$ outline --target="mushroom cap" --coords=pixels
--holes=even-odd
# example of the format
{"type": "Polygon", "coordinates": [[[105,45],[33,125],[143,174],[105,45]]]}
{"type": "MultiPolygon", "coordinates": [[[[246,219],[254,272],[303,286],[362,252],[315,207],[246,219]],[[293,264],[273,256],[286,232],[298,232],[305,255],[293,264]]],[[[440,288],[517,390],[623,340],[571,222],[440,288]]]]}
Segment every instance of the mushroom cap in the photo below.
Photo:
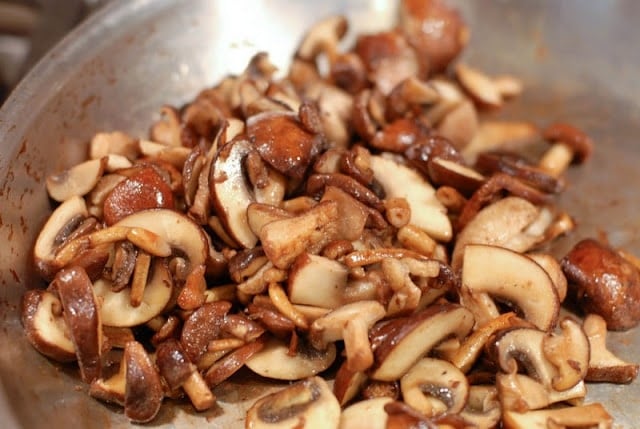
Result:
{"type": "Polygon", "coordinates": [[[124,363],[126,366],[126,381],[124,406],[125,408],[125,414],[132,422],[139,423],[145,423],[151,421],[157,414],[161,406],[164,395],[161,378],[148,355],[141,344],[135,341],[130,341],[125,345],[124,356],[124,363]]]}
{"type": "Polygon", "coordinates": [[[82,162],[60,173],[48,176],[46,180],[47,191],[51,197],[58,202],[62,202],[76,196],[82,196],[91,191],[102,175],[105,169],[107,162],[107,157],[98,159],[94,159],[82,162]]]}
{"type": "Polygon", "coordinates": [[[562,142],[572,148],[574,153],[573,160],[577,163],[583,163],[590,157],[593,150],[593,141],[581,130],[567,123],[558,122],[550,125],[545,129],[543,131],[543,138],[552,143],[562,142]]]}
{"type": "Polygon", "coordinates": [[[186,355],[182,347],[178,341],[174,339],[170,339],[159,344],[156,349],[156,364],[160,373],[165,379],[172,390],[180,387],[189,377],[193,372],[197,370],[186,355]]]}

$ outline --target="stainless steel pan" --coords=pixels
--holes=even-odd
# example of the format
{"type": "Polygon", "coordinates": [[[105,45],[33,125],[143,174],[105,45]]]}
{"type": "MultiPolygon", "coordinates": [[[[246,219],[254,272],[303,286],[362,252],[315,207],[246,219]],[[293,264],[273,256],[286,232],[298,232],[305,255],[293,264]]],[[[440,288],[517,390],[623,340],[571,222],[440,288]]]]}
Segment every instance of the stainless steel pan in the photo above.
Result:
{"type": "MultiPolygon", "coordinates": [[[[352,31],[368,31],[386,27],[395,19],[393,3],[382,0],[321,1],[251,0],[217,1],[211,0],[116,0],[77,29],[43,59],[13,93],[0,112],[0,378],[6,394],[0,407],[2,427],[129,427],[121,412],[89,398],[72,371],[53,364],[30,347],[23,335],[18,316],[20,297],[25,289],[41,284],[29,266],[34,238],[50,210],[43,181],[46,175],[84,158],[87,139],[98,130],[123,129],[141,136],[164,103],[179,105],[227,73],[241,71],[249,57],[258,50],[267,50],[275,62],[284,67],[302,32],[316,19],[334,13],[344,13],[351,18],[352,31]]],[[[472,31],[471,44],[465,54],[469,62],[489,72],[508,72],[522,77],[527,85],[525,95],[506,107],[502,115],[545,124],[557,118],[582,126],[596,141],[595,155],[588,165],[570,173],[570,188],[560,202],[577,216],[578,232],[559,246],[560,254],[579,237],[605,232],[613,243],[640,254],[640,167],[640,79],[639,25],[640,2],[630,0],[586,2],[578,0],[525,2],[512,0],[469,2],[457,1],[472,31]]],[[[154,425],[165,427],[195,427],[206,422],[212,427],[238,427],[246,408],[269,384],[238,380],[232,387],[217,391],[222,407],[198,416],[189,407],[166,403],[154,425]]],[[[589,398],[603,401],[622,427],[635,427],[640,416],[640,382],[629,386],[591,385],[589,398]]],[[[627,360],[640,360],[640,330],[612,335],[612,349],[627,360]]]]}

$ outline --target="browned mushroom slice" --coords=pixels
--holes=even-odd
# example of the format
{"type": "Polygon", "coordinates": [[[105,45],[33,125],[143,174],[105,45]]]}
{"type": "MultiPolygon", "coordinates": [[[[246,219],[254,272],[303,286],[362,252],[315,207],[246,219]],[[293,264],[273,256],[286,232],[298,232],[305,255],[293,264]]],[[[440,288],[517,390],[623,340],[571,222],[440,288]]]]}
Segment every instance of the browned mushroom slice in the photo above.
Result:
{"type": "Polygon", "coordinates": [[[85,195],[95,186],[105,170],[107,158],[102,158],[85,161],[70,168],[62,172],[48,176],[46,180],[47,190],[51,198],[60,202],[65,201],[72,197],[85,195]]]}
{"type": "Polygon", "coordinates": [[[458,63],[455,68],[456,77],[467,91],[471,94],[473,98],[484,104],[492,106],[499,106],[503,103],[502,96],[497,86],[491,78],[478,70],[463,63],[458,63]]]}
{"type": "Polygon", "coordinates": [[[381,130],[377,131],[373,137],[369,142],[370,146],[379,150],[397,153],[402,153],[410,147],[418,142],[427,132],[421,124],[414,120],[407,118],[400,118],[384,126],[381,130]]]}
{"type": "Polygon", "coordinates": [[[106,197],[103,204],[103,216],[107,225],[112,225],[130,214],[146,209],[157,208],[175,209],[175,205],[171,188],[158,172],[152,167],[142,167],[135,173],[117,184],[106,197]]]}
{"type": "Polygon", "coordinates": [[[179,169],[183,168],[184,164],[190,153],[191,149],[187,147],[168,145],[147,140],[138,140],[139,148],[142,155],[156,159],[168,163],[174,167],[179,169]]]}
{"type": "Polygon", "coordinates": [[[197,364],[205,352],[210,341],[218,337],[223,325],[223,320],[225,316],[231,308],[231,303],[226,301],[219,301],[204,304],[203,306],[196,310],[185,320],[180,339],[181,344],[190,360],[197,364]]]}
{"type": "Polygon", "coordinates": [[[432,104],[440,100],[440,95],[436,89],[427,82],[421,80],[414,76],[406,79],[396,86],[387,97],[385,113],[387,119],[391,121],[403,117],[407,114],[421,111],[424,105],[432,104]]]}
{"type": "Polygon", "coordinates": [[[399,28],[424,61],[430,74],[436,74],[445,70],[449,64],[455,59],[465,46],[469,37],[469,32],[460,14],[456,10],[440,0],[421,1],[415,0],[403,0],[400,7],[399,28]]]}
{"type": "Polygon", "coordinates": [[[368,378],[367,374],[364,372],[350,370],[347,366],[345,361],[340,366],[335,376],[333,388],[333,392],[342,407],[358,395],[367,382],[368,378]]]}
{"type": "Polygon", "coordinates": [[[584,319],[583,328],[588,338],[590,346],[590,355],[588,369],[585,380],[587,381],[621,383],[630,383],[637,377],[640,365],[627,362],[612,353],[607,347],[606,342],[607,328],[605,320],[602,317],[595,314],[590,314],[584,319]]]}
{"type": "Polygon", "coordinates": [[[449,362],[439,359],[423,358],[412,366],[406,374],[402,376],[400,383],[404,402],[428,417],[433,417],[447,413],[456,414],[463,410],[469,394],[469,384],[465,374],[449,362]]]}
{"type": "Polygon", "coordinates": [[[139,154],[137,141],[123,132],[117,131],[113,132],[103,132],[95,134],[91,140],[89,150],[89,155],[91,159],[99,159],[111,154],[115,154],[123,156],[130,160],[137,158],[139,154]]]}
{"type": "Polygon", "coordinates": [[[83,198],[77,196],[68,199],[56,208],[42,228],[36,240],[34,247],[34,261],[39,273],[46,279],[52,279],[55,274],[61,267],[56,264],[56,251],[70,236],[74,231],[88,216],[86,204],[83,198]]]}
{"type": "Polygon", "coordinates": [[[360,239],[371,213],[371,209],[346,192],[335,186],[326,186],[321,201],[335,201],[338,205],[339,218],[338,225],[338,235],[341,239],[349,241],[360,239]]]}
{"type": "MultiPolygon", "coordinates": [[[[409,370],[413,364],[426,354],[436,345],[444,339],[453,335],[459,338],[463,338],[470,332],[474,322],[472,313],[463,307],[451,304],[444,305],[433,305],[409,317],[395,319],[388,331],[379,340],[373,341],[375,361],[371,375],[374,380],[397,380],[409,370]]],[[[370,334],[375,338],[375,333],[370,334]]]]}
{"type": "Polygon", "coordinates": [[[126,380],[125,383],[124,408],[125,416],[135,423],[145,423],[151,421],[157,414],[163,401],[164,393],[161,378],[151,360],[141,344],[135,341],[131,341],[126,344],[123,358],[126,370],[125,375],[126,380]]]}
{"type": "Polygon", "coordinates": [[[246,364],[249,359],[263,348],[265,344],[265,338],[261,337],[256,340],[239,347],[213,363],[206,372],[205,379],[208,385],[213,387],[221,383],[230,377],[246,364]]]}
{"type": "Polygon", "coordinates": [[[527,256],[531,258],[545,270],[552,280],[557,292],[561,303],[565,300],[567,293],[567,280],[563,272],[559,261],[552,255],[544,253],[528,253],[527,256]]]}
{"type": "Polygon", "coordinates": [[[531,411],[523,413],[508,410],[504,412],[503,418],[503,422],[506,428],[513,429],[546,428],[553,424],[553,427],[572,428],[594,427],[605,428],[611,428],[613,424],[613,418],[600,403],[593,403],[577,406],[531,411]]]}
{"type": "Polygon", "coordinates": [[[23,295],[21,315],[22,322],[27,338],[36,350],[48,357],[60,362],[70,362],[76,360],[75,348],[71,339],[71,335],[62,315],[62,305],[57,297],[51,292],[40,290],[29,290],[23,295]]]}
{"type": "Polygon", "coordinates": [[[543,352],[548,361],[556,367],[557,374],[552,380],[552,386],[555,390],[560,391],[568,389],[574,386],[584,379],[588,371],[590,359],[590,344],[586,334],[579,323],[569,318],[565,318],[559,324],[560,329],[562,330],[561,334],[553,334],[545,338],[543,342],[543,352]]]}
{"type": "Polygon", "coordinates": [[[551,148],[545,153],[539,163],[540,168],[555,177],[560,176],[572,162],[583,163],[589,158],[593,150],[593,143],[589,137],[582,131],[566,123],[555,123],[546,128],[543,132],[543,137],[552,144],[551,148]]]}
{"type": "Polygon", "coordinates": [[[536,126],[528,122],[508,121],[497,121],[487,120],[480,123],[476,134],[470,143],[463,149],[463,155],[468,162],[473,163],[479,154],[494,151],[513,151],[517,152],[531,144],[536,143],[540,138],[540,132],[536,126]]]}
{"type": "Polygon", "coordinates": [[[485,178],[482,174],[471,168],[451,160],[444,159],[439,157],[435,157],[428,163],[429,175],[434,184],[445,186],[450,186],[466,195],[470,195],[481,185],[485,178]]]}
{"type": "Polygon", "coordinates": [[[219,217],[231,237],[243,247],[250,248],[256,244],[258,238],[250,229],[247,218],[247,208],[255,199],[245,178],[244,169],[244,161],[248,154],[253,149],[253,145],[246,139],[237,139],[224,145],[220,150],[211,169],[210,186],[211,197],[219,217]]]}
{"type": "Polygon", "coordinates": [[[468,146],[477,132],[479,125],[479,120],[477,111],[471,101],[465,100],[454,106],[451,110],[447,111],[443,118],[438,122],[437,129],[438,133],[451,141],[456,149],[461,150],[468,146]]]}
{"type": "Polygon", "coordinates": [[[574,386],[565,390],[557,391],[528,375],[517,373],[498,373],[496,376],[495,385],[498,391],[501,407],[503,411],[510,411],[525,412],[531,410],[535,410],[549,407],[550,405],[565,402],[575,402],[582,401],[586,394],[586,388],[585,384],[582,380],[574,386]]]}
{"type": "MultiPolygon", "coordinates": [[[[464,250],[464,257],[462,267],[462,296],[466,298],[465,291],[472,296],[487,295],[503,301],[514,306],[523,313],[525,319],[544,331],[551,329],[557,320],[560,304],[556,290],[550,277],[542,267],[526,256],[502,247],[478,244],[467,244],[464,250]],[[497,269],[486,269],[493,266],[497,269]]],[[[483,310],[477,310],[474,305],[469,305],[479,323],[485,323],[485,316],[481,316],[483,310]]],[[[489,312],[496,316],[497,308],[493,307],[489,312]]]]}
{"type": "Polygon", "coordinates": [[[103,337],[101,317],[96,297],[93,290],[91,280],[83,269],[75,267],[62,269],[56,276],[50,287],[58,292],[62,306],[64,319],[69,329],[76,353],[83,381],[90,383],[101,376],[102,362],[103,337]]]}
{"type": "Polygon", "coordinates": [[[94,293],[101,301],[100,312],[103,324],[108,326],[125,327],[132,327],[145,323],[162,312],[171,298],[173,289],[173,282],[170,272],[163,262],[157,261],[153,265],[140,302],[137,306],[132,305],[131,288],[126,288],[118,292],[113,291],[110,281],[103,278],[96,281],[93,285],[94,293]]]}
{"type": "Polygon", "coordinates": [[[345,17],[337,15],[319,21],[310,28],[299,45],[296,52],[296,56],[305,61],[315,60],[320,53],[324,53],[329,56],[335,55],[340,41],[346,33],[348,28],[348,23],[345,17]]]}
{"type": "Polygon", "coordinates": [[[268,378],[283,380],[297,380],[316,375],[326,370],[335,361],[336,355],[336,348],[334,344],[330,344],[325,350],[321,351],[315,349],[305,342],[299,342],[294,355],[291,355],[291,351],[289,345],[281,340],[274,338],[270,338],[266,342],[263,348],[247,359],[245,365],[255,373],[268,378]]]}
{"type": "Polygon", "coordinates": [[[288,296],[292,303],[310,305],[333,309],[339,307],[343,302],[343,293],[347,285],[348,269],[340,262],[320,256],[302,253],[291,266],[288,278],[288,296]]]}
{"type": "Polygon", "coordinates": [[[160,373],[164,378],[172,390],[182,387],[189,397],[196,410],[201,411],[205,410],[213,406],[216,398],[210,390],[196,367],[188,358],[179,342],[173,339],[171,339],[160,344],[156,350],[156,363],[160,373]]]}
{"type": "Polygon", "coordinates": [[[389,397],[380,397],[356,402],[343,410],[341,414],[339,428],[342,429],[361,429],[365,427],[369,429],[386,429],[388,415],[385,410],[384,406],[394,400],[389,397]]]}
{"type": "Polygon", "coordinates": [[[334,201],[326,201],[320,203],[306,212],[292,218],[273,221],[262,227],[260,237],[265,253],[274,266],[281,269],[287,269],[299,255],[305,252],[317,253],[327,244],[337,238],[338,226],[338,204],[334,201]]]}
{"type": "Polygon", "coordinates": [[[371,166],[375,178],[382,186],[388,198],[403,198],[407,200],[411,209],[411,216],[410,223],[424,230],[435,239],[442,241],[449,241],[452,236],[452,228],[445,209],[435,196],[435,189],[414,170],[387,157],[381,156],[371,156],[371,166]]]}
{"type": "Polygon", "coordinates": [[[100,400],[110,403],[114,403],[124,407],[125,402],[126,382],[126,365],[124,359],[120,362],[120,366],[118,372],[106,380],[101,378],[94,380],[91,384],[89,390],[89,395],[100,400]]]}
{"type": "Polygon", "coordinates": [[[248,138],[263,159],[275,169],[286,176],[298,179],[302,179],[308,168],[320,151],[322,142],[321,137],[304,129],[296,117],[286,113],[266,112],[259,115],[255,115],[248,119],[246,133],[248,138]]]}
{"type": "Polygon", "coordinates": [[[502,412],[498,398],[498,393],[495,386],[483,385],[473,385],[469,387],[469,395],[467,403],[464,409],[460,414],[464,419],[474,424],[480,429],[489,429],[495,427],[500,420],[502,412]]]}
{"type": "Polygon", "coordinates": [[[640,270],[608,246],[592,239],[584,239],[575,245],[571,251],[562,259],[561,264],[568,281],[570,294],[584,312],[598,314],[606,320],[608,329],[615,330],[625,330],[635,326],[640,322],[640,270]]]}

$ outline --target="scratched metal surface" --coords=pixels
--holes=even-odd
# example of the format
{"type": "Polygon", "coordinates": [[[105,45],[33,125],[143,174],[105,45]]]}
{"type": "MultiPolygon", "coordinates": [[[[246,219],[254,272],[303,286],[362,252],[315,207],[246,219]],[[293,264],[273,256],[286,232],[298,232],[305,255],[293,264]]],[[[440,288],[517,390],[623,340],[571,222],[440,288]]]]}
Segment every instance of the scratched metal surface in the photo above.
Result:
{"type": "MultiPolygon", "coordinates": [[[[18,318],[19,299],[25,289],[41,284],[30,268],[30,248],[50,209],[43,182],[45,175],[84,158],[87,138],[99,130],[123,129],[142,136],[163,103],[179,105],[228,72],[239,72],[253,53],[259,50],[269,51],[275,63],[284,67],[301,34],[314,20],[332,13],[343,13],[350,17],[353,31],[369,31],[388,27],[394,19],[394,6],[383,0],[323,1],[249,0],[219,1],[117,0],[76,30],[43,59],[0,109],[0,336],[0,378],[6,394],[0,393],[0,418],[3,427],[130,427],[120,410],[106,406],[88,397],[74,370],[54,365],[34,351],[25,341],[18,318]]],[[[570,173],[570,188],[559,202],[578,218],[579,227],[574,235],[559,244],[558,255],[579,238],[604,232],[613,243],[640,254],[639,186],[640,182],[640,81],[637,77],[640,53],[635,45],[640,33],[635,17],[640,16],[640,3],[633,0],[587,2],[578,0],[522,2],[514,0],[457,2],[472,30],[471,44],[465,54],[469,62],[491,73],[506,72],[523,77],[527,92],[499,114],[509,117],[524,118],[543,125],[555,119],[567,120],[584,128],[598,143],[591,163],[570,173]]],[[[272,387],[269,382],[240,379],[216,391],[222,406],[204,414],[196,414],[188,407],[166,402],[152,427],[238,427],[248,405],[272,387]]],[[[640,413],[640,383],[627,386],[597,385],[589,387],[589,399],[603,401],[621,427],[635,427],[640,413]]],[[[611,336],[611,348],[625,359],[640,361],[640,329],[611,336]]]]}

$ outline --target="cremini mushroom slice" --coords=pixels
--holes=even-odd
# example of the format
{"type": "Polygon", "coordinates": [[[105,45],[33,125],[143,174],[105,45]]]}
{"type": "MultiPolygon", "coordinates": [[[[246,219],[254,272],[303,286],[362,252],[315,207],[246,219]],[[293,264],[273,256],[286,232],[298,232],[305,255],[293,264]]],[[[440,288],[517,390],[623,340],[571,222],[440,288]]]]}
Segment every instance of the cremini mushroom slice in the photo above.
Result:
{"type": "Polygon", "coordinates": [[[286,269],[303,252],[317,253],[327,244],[337,238],[338,226],[338,204],[333,201],[326,201],[320,203],[306,212],[292,218],[273,221],[263,226],[260,232],[260,238],[266,255],[276,268],[286,269]]]}
{"type": "Polygon", "coordinates": [[[340,421],[340,406],[327,383],[321,378],[316,376],[302,380],[282,390],[261,398],[248,410],[245,427],[253,429],[286,428],[302,425],[309,429],[337,429],[340,421]]]}
{"type": "Polygon", "coordinates": [[[168,145],[143,139],[138,142],[140,151],[142,155],[150,157],[166,162],[181,170],[191,151],[188,147],[168,145]]]}
{"type": "Polygon", "coordinates": [[[459,413],[465,420],[475,424],[478,429],[489,429],[495,427],[500,420],[502,412],[498,398],[498,392],[494,385],[473,385],[469,387],[469,393],[466,407],[459,413]]]}
{"type": "Polygon", "coordinates": [[[450,186],[466,195],[472,194],[481,184],[486,179],[483,175],[471,168],[451,160],[435,157],[428,163],[429,171],[429,175],[434,184],[442,186],[450,186]]]}
{"type": "Polygon", "coordinates": [[[299,342],[294,355],[291,355],[290,346],[281,340],[272,337],[267,340],[263,348],[254,354],[246,360],[245,365],[255,373],[268,378],[283,380],[298,380],[320,374],[328,368],[329,368],[336,358],[336,348],[333,343],[329,344],[327,348],[321,351],[314,348],[304,342],[299,342]]]}
{"type": "Polygon", "coordinates": [[[53,212],[41,230],[36,240],[34,247],[34,261],[40,275],[47,279],[52,279],[56,272],[63,267],[56,264],[56,253],[59,247],[63,245],[78,226],[89,216],[84,198],[77,196],[68,199],[58,206],[53,212]]]}
{"type": "Polygon", "coordinates": [[[319,21],[310,28],[299,45],[296,52],[296,56],[305,61],[315,60],[318,55],[322,53],[332,58],[337,52],[338,44],[347,32],[348,23],[345,17],[337,15],[319,21]]]}
{"type": "Polygon", "coordinates": [[[263,348],[265,344],[265,337],[261,337],[254,341],[247,343],[242,346],[237,348],[214,362],[207,370],[204,377],[207,384],[211,387],[216,386],[230,377],[244,366],[248,359],[263,348]]]}
{"type": "Polygon", "coordinates": [[[62,202],[76,196],[83,196],[92,190],[104,173],[107,162],[107,157],[82,162],[62,172],[48,176],[46,180],[47,191],[50,197],[57,201],[62,202]]]}
{"type": "Polygon", "coordinates": [[[28,340],[40,353],[59,362],[71,362],[77,359],[74,346],[69,329],[62,315],[62,304],[56,295],[48,291],[40,290],[28,290],[22,298],[21,319],[28,340]]]}
{"type": "Polygon", "coordinates": [[[561,428],[572,428],[595,427],[605,429],[610,429],[613,424],[613,418],[604,408],[600,403],[593,403],[577,406],[531,411],[523,413],[519,413],[515,411],[505,411],[503,417],[503,423],[507,429],[513,429],[546,428],[552,427],[561,428]]]}
{"type": "Polygon", "coordinates": [[[49,287],[58,293],[62,307],[62,313],[73,343],[83,381],[90,383],[101,376],[102,368],[103,336],[101,316],[96,296],[92,287],[91,281],[83,268],[71,267],[60,270],[49,287]]]}
{"type": "Polygon", "coordinates": [[[476,109],[471,101],[466,100],[461,102],[454,107],[450,109],[438,123],[437,128],[438,133],[450,140],[456,149],[461,150],[468,146],[477,132],[479,125],[478,115],[476,109]]]}
{"type": "Polygon", "coordinates": [[[368,380],[367,372],[353,371],[348,368],[345,361],[340,366],[335,376],[333,387],[333,391],[341,406],[343,406],[348,403],[358,395],[366,384],[368,380]]]}
{"type": "Polygon", "coordinates": [[[348,270],[344,265],[337,261],[322,256],[303,253],[295,260],[290,269],[287,281],[289,298],[292,303],[310,305],[333,309],[340,307],[343,303],[344,290],[347,286],[348,270]]]}
{"type": "Polygon", "coordinates": [[[215,397],[205,382],[197,368],[189,359],[178,341],[173,338],[158,345],[156,352],[156,365],[158,366],[159,372],[165,379],[172,390],[182,387],[189,397],[196,410],[202,411],[212,407],[215,403],[215,397]]]}
{"type": "Polygon", "coordinates": [[[137,158],[139,154],[137,141],[128,135],[120,131],[115,131],[113,132],[104,132],[96,133],[91,140],[89,147],[89,157],[92,159],[99,159],[112,154],[120,155],[125,157],[130,160],[137,158]]]}
{"type": "Polygon", "coordinates": [[[388,198],[405,198],[411,209],[411,218],[410,223],[424,230],[435,239],[446,242],[452,238],[452,228],[444,207],[435,197],[435,189],[414,170],[387,157],[375,155],[371,157],[371,168],[377,181],[381,184],[388,198]]]}
{"type": "Polygon", "coordinates": [[[369,368],[373,363],[373,355],[368,337],[369,330],[376,322],[384,317],[386,312],[383,306],[376,301],[361,301],[344,305],[315,320],[311,326],[309,334],[310,340],[313,346],[318,349],[323,350],[332,342],[343,340],[345,345],[345,350],[348,368],[353,371],[363,371],[369,368]]]}
{"type": "Polygon", "coordinates": [[[120,363],[118,372],[107,379],[99,378],[92,382],[89,389],[89,395],[97,399],[110,403],[114,403],[124,407],[125,402],[126,380],[126,366],[124,358],[120,363]]]}
{"type": "Polygon", "coordinates": [[[568,389],[561,391],[557,391],[536,380],[530,376],[518,373],[497,373],[495,383],[503,411],[512,410],[520,412],[539,409],[546,408],[554,404],[565,402],[578,402],[583,400],[586,394],[586,386],[582,380],[574,386],[568,389]]]}
{"type": "MultiPolygon", "coordinates": [[[[391,322],[391,327],[381,327],[384,332],[379,340],[373,340],[375,362],[370,374],[373,379],[385,381],[396,380],[406,373],[421,357],[425,355],[435,346],[443,340],[453,335],[459,338],[463,338],[471,331],[474,322],[472,313],[463,307],[452,304],[437,305],[435,304],[411,316],[403,318],[398,318],[391,322]]],[[[375,331],[371,336],[376,337],[375,331]]]]}
{"type": "Polygon", "coordinates": [[[447,413],[456,414],[463,410],[467,402],[469,391],[469,384],[464,373],[452,364],[444,360],[429,358],[423,358],[411,367],[407,373],[402,376],[400,383],[404,402],[422,413],[427,417],[433,417],[447,413]]]}
{"type": "Polygon", "coordinates": [[[124,352],[123,360],[125,367],[125,383],[124,410],[125,416],[133,422],[138,423],[145,423],[150,421],[157,415],[164,397],[164,393],[161,378],[150,358],[141,344],[135,341],[131,341],[126,344],[124,352]]]}
{"type": "Polygon", "coordinates": [[[543,351],[546,357],[556,368],[558,373],[552,380],[552,387],[556,390],[560,391],[568,389],[574,386],[584,379],[588,372],[590,357],[590,343],[584,331],[579,323],[569,318],[565,318],[558,324],[561,330],[561,334],[553,334],[545,338],[543,342],[543,351]]]}
{"type": "Polygon", "coordinates": [[[588,314],[584,320],[582,327],[588,338],[590,346],[590,352],[588,370],[585,379],[587,381],[621,383],[630,383],[637,377],[640,365],[627,362],[612,353],[607,347],[606,342],[607,328],[605,320],[601,316],[594,314],[588,314]]]}
{"type": "Polygon", "coordinates": [[[388,415],[385,410],[384,406],[394,400],[389,397],[380,397],[357,402],[345,408],[341,413],[340,420],[339,429],[386,429],[388,415]]]}
{"type": "MultiPolygon", "coordinates": [[[[467,293],[472,296],[477,296],[483,294],[502,301],[514,306],[523,313],[525,319],[544,331],[551,329],[557,321],[560,305],[558,295],[552,280],[542,267],[526,256],[505,248],[482,244],[467,244],[465,248],[462,266],[462,303],[466,305],[467,293]],[[497,269],[486,269],[493,266],[497,269]]],[[[469,303],[469,307],[476,317],[478,323],[483,324],[487,322],[475,306],[469,303]]],[[[497,316],[495,306],[491,312],[493,317],[497,316]]]]}
{"type": "Polygon", "coordinates": [[[563,272],[559,261],[552,255],[545,253],[527,253],[527,256],[531,258],[545,270],[552,280],[558,294],[559,299],[562,304],[567,296],[567,290],[568,286],[566,277],[563,272]]]}
{"type": "Polygon", "coordinates": [[[217,339],[220,334],[224,322],[224,318],[231,308],[231,303],[226,301],[217,301],[202,305],[200,308],[191,313],[185,321],[181,333],[180,342],[191,362],[198,364],[203,355],[204,355],[211,340],[217,339]]]}
{"type": "Polygon", "coordinates": [[[476,99],[481,103],[495,107],[500,106],[503,102],[501,93],[494,80],[477,69],[462,63],[458,63],[455,67],[456,76],[464,88],[476,99]]]}
{"type": "Polygon", "coordinates": [[[133,306],[131,298],[131,288],[126,288],[118,292],[113,291],[109,280],[103,278],[93,282],[93,290],[96,296],[100,301],[100,312],[103,324],[108,326],[123,327],[132,327],[145,323],[161,313],[170,301],[173,290],[173,281],[169,271],[165,264],[158,260],[152,264],[149,277],[147,281],[139,305],[133,306]]]}

